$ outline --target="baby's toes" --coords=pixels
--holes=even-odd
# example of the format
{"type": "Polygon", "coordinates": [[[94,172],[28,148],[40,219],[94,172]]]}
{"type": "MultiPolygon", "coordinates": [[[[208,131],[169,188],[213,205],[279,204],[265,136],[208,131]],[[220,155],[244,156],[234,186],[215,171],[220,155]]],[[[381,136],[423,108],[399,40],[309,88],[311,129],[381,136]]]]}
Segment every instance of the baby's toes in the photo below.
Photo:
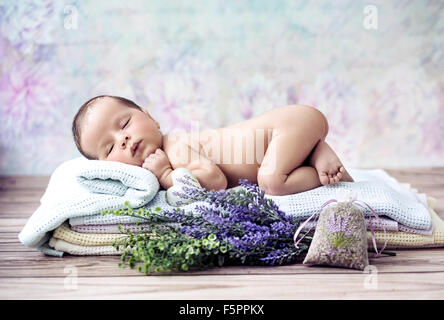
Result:
{"type": "Polygon", "coordinates": [[[335,177],[337,173],[337,171],[335,171],[332,167],[328,172],[327,174],[329,182],[329,184],[334,183],[335,181],[335,177]]]}
{"type": "Polygon", "coordinates": [[[338,180],[338,181],[342,178],[343,174],[340,172],[339,171],[336,175],[336,176],[338,180]]]}
{"type": "Polygon", "coordinates": [[[342,174],[338,171],[340,170],[334,171],[336,170],[332,170],[328,175],[329,179],[329,183],[332,184],[340,181],[340,180],[342,174]]]}
{"type": "Polygon", "coordinates": [[[339,179],[340,182],[345,175],[345,168],[342,166],[340,166],[338,171],[336,175],[339,179]]]}
{"type": "Polygon", "coordinates": [[[328,173],[322,172],[321,172],[319,176],[320,181],[322,185],[326,185],[329,184],[329,180],[330,180],[327,174],[328,173]]]}

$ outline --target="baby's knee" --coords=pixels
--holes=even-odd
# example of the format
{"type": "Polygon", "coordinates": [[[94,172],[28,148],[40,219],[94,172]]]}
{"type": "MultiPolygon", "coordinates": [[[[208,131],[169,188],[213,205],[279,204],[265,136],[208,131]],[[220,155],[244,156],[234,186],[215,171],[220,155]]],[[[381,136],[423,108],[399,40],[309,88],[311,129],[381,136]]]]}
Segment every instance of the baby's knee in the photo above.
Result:
{"type": "Polygon", "coordinates": [[[264,190],[265,194],[272,195],[280,195],[285,194],[284,186],[284,182],[285,176],[279,177],[276,175],[258,175],[257,178],[259,187],[264,190]]]}
{"type": "Polygon", "coordinates": [[[319,112],[319,113],[324,125],[324,132],[322,138],[322,140],[323,138],[324,140],[327,135],[329,130],[329,126],[328,121],[326,117],[321,111],[317,109],[319,112]]]}
{"type": "Polygon", "coordinates": [[[328,121],[325,115],[317,108],[312,106],[304,105],[293,105],[289,107],[291,107],[282,119],[283,123],[288,124],[288,123],[292,124],[288,127],[294,127],[295,124],[299,124],[297,125],[304,130],[309,130],[319,135],[322,140],[327,136],[329,129],[328,121]]]}

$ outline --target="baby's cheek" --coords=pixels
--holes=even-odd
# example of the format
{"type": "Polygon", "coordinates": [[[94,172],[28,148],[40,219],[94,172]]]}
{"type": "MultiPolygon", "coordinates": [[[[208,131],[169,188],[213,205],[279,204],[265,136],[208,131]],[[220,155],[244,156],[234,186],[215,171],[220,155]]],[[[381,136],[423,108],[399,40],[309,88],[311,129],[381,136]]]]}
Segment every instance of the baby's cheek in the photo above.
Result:
{"type": "Polygon", "coordinates": [[[126,157],[124,155],[118,154],[113,154],[115,155],[110,155],[108,158],[109,161],[114,161],[123,163],[127,164],[140,166],[141,164],[136,160],[132,158],[126,157]]]}

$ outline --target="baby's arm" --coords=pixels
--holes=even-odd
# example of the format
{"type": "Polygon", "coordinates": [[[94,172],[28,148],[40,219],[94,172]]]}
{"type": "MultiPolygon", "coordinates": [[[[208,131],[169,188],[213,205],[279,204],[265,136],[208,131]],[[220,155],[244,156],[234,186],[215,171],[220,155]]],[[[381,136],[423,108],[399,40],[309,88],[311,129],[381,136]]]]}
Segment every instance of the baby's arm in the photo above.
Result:
{"type": "MultiPolygon", "coordinates": [[[[175,151],[181,150],[183,157],[177,157],[177,159],[170,159],[173,169],[184,167],[190,170],[197,179],[201,185],[203,187],[208,190],[217,190],[226,189],[228,184],[227,179],[225,175],[217,164],[216,164],[209,159],[192,148],[187,144],[179,141],[175,146],[175,151]]],[[[167,183],[172,185],[171,176],[172,170],[166,176],[167,183]]]]}
{"type": "Polygon", "coordinates": [[[172,177],[173,170],[180,167],[184,167],[189,169],[197,179],[202,186],[208,190],[214,189],[215,190],[226,189],[228,183],[224,174],[218,166],[210,160],[197,152],[188,145],[180,142],[175,145],[175,151],[182,151],[182,157],[178,157],[173,159],[168,159],[168,157],[163,150],[157,148],[156,152],[147,157],[142,167],[149,170],[156,175],[161,186],[165,189],[167,189],[173,186],[172,177]]]}
{"type": "Polygon", "coordinates": [[[225,175],[222,171],[216,164],[212,163],[192,162],[186,166],[193,174],[197,179],[201,185],[203,187],[208,190],[213,190],[211,189],[217,190],[226,189],[228,184],[227,179],[225,175]]]}

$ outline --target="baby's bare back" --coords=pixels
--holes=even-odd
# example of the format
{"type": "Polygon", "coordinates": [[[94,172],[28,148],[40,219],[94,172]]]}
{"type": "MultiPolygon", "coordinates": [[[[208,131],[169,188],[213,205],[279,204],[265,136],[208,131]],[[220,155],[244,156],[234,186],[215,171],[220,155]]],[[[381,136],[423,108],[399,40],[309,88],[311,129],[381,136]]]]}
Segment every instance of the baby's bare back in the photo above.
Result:
{"type": "MultiPolygon", "coordinates": [[[[295,116],[294,107],[303,108],[306,106],[284,106],[267,111],[256,117],[228,126],[215,129],[184,133],[181,138],[188,142],[188,145],[202,156],[210,160],[219,166],[227,178],[229,188],[237,186],[239,179],[246,179],[253,183],[257,183],[257,174],[263,158],[274,135],[281,130],[285,130],[293,126],[297,126],[297,119],[295,116]]],[[[164,151],[168,154],[167,147],[164,151]]]]}
{"type": "Polygon", "coordinates": [[[274,127],[264,116],[260,116],[229,126],[216,129],[205,130],[199,133],[199,146],[203,155],[218,165],[224,173],[227,178],[228,188],[238,186],[238,179],[247,179],[253,183],[257,183],[257,173],[270,141],[271,141],[274,127]]]}

